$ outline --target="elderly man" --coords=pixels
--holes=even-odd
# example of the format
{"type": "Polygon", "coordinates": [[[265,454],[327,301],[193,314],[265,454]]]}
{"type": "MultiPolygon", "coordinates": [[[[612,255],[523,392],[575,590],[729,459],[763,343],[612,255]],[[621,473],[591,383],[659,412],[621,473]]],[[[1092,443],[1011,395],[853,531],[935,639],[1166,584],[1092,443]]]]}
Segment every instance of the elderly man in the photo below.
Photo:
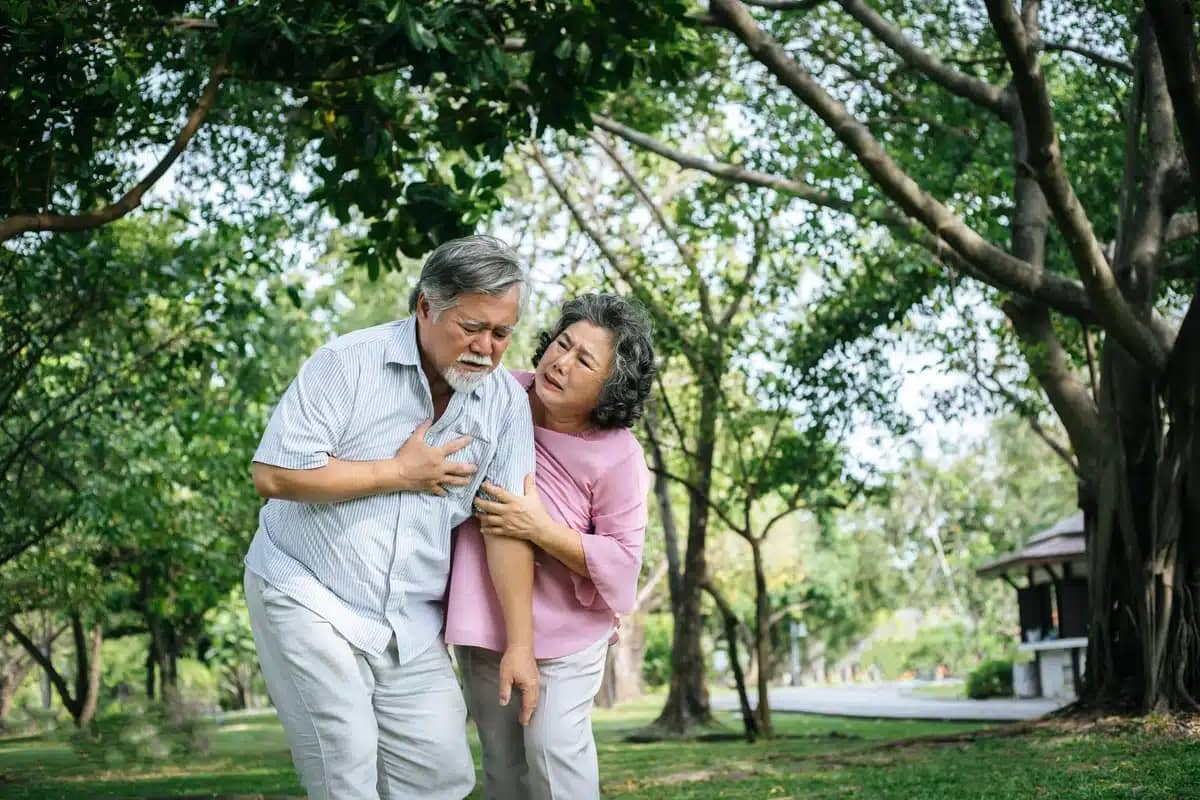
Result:
{"type": "MultiPolygon", "coordinates": [[[[254,458],[254,483],[266,502],[246,560],[245,590],[256,646],[269,692],[282,720],[297,770],[311,800],[374,798],[460,799],[474,788],[474,770],[466,739],[464,701],[441,637],[452,528],[467,518],[478,486],[486,479],[519,494],[535,463],[529,404],[516,380],[497,367],[518,321],[528,277],[514,253],[496,238],[475,236],[446,243],[428,257],[410,301],[411,318],[345,335],[318,350],[304,365],[275,410],[254,458]]],[[[533,658],[531,605],[532,553],[524,542],[489,541],[489,567],[501,598],[508,645],[501,668],[499,702],[506,704],[512,687],[521,690],[522,720],[527,722],[537,700],[538,672],[533,658]]]]}

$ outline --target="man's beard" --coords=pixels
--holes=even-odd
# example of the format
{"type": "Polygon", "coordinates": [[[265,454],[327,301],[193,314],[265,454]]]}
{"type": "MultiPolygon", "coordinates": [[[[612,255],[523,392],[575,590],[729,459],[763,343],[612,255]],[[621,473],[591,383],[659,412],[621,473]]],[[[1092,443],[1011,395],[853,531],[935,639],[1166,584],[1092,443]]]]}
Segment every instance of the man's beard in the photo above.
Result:
{"type": "Polygon", "coordinates": [[[441,375],[446,382],[455,392],[466,392],[471,391],[480,386],[488,377],[491,373],[493,365],[491,361],[485,357],[468,354],[464,354],[457,359],[462,362],[484,366],[489,369],[482,371],[461,369],[453,365],[443,369],[441,375]]]}

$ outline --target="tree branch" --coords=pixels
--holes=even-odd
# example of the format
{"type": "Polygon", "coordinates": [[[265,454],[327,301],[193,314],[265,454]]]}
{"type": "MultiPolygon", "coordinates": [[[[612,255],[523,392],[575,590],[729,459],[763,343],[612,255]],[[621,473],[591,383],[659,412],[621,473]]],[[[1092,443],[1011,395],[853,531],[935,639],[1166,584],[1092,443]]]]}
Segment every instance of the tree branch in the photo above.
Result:
{"type": "Polygon", "coordinates": [[[189,30],[219,30],[219,23],[217,20],[202,18],[178,17],[173,17],[165,20],[165,24],[173,28],[178,31],[189,30]]]}
{"type": "Polygon", "coordinates": [[[1164,242],[1168,244],[1200,234],[1200,216],[1195,211],[1190,213],[1176,214],[1168,221],[1165,232],[1164,242]]]}
{"type": "Polygon", "coordinates": [[[1089,386],[1093,398],[1099,398],[1099,384],[1096,354],[1091,329],[1085,324],[1081,323],[1082,333],[1088,370],[1089,386]]]}
{"type": "Polygon", "coordinates": [[[1066,52],[1079,55],[1101,66],[1117,70],[1130,76],[1134,75],[1134,66],[1130,62],[1108,57],[1094,50],[1070,43],[1039,41],[1034,45],[1040,50],[1048,52],[1066,52]]]}
{"type": "Polygon", "coordinates": [[[649,212],[660,228],[674,245],[696,285],[702,319],[710,330],[716,329],[716,325],[711,306],[708,285],[700,272],[696,254],[692,248],[682,240],[675,228],[665,217],[655,200],[651,198],[641,182],[624,160],[600,135],[593,132],[592,139],[610,158],[629,183],[641,203],[649,212]]]}
{"type": "Polygon", "coordinates": [[[906,64],[920,72],[951,93],[968,100],[1003,119],[1007,118],[1009,110],[1006,95],[1003,89],[953,69],[906,37],[902,31],[884,18],[862,0],[838,0],[843,9],[898,55],[906,64]]]}
{"type": "Polygon", "coordinates": [[[23,233],[38,231],[73,232],[90,229],[107,224],[125,215],[140,206],[143,196],[167,171],[184,150],[206,117],[214,103],[222,83],[229,76],[223,61],[214,68],[197,104],[166,154],[140,181],[116,202],[94,212],[70,215],[48,214],[17,214],[0,221],[0,243],[23,233]]]}
{"type": "MultiPolygon", "coordinates": [[[[1140,139],[1143,120],[1145,84],[1144,74],[1146,62],[1145,55],[1139,52],[1136,61],[1132,84],[1127,99],[1123,125],[1122,171],[1117,204],[1117,233],[1115,241],[1109,243],[1107,252],[1114,254],[1125,251],[1131,230],[1132,209],[1134,202],[1141,158],[1141,146],[1140,139]]],[[[1140,48],[1140,33],[1137,47],[1140,48]]]]}
{"type": "Polygon", "coordinates": [[[598,126],[641,148],[662,156],[686,168],[702,171],[727,181],[757,186],[796,196],[820,206],[847,212],[853,210],[850,203],[800,180],[787,178],[731,164],[715,161],[692,155],[668,146],[647,135],[611,119],[592,113],[592,121],[598,126]]]}
{"type": "Polygon", "coordinates": [[[743,527],[733,522],[721,507],[709,499],[707,495],[702,492],[699,487],[687,479],[674,474],[665,469],[661,469],[657,467],[649,467],[651,472],[664,477],[679,484],[687,489],[706,506],[715,513],[718,517],[731,531],[744,538],[751,538],[743,527]]]}
{"type": "MultiPolygon", "coordinates": [[[[604,258],[628,285],[634,294],[654,315],[656,319],[664,323],[678,338],[680,342],[687,342],[687,338],[669,316],[655,312],[658,307],[653,301],[655,295],[646,288],[628,266],[612,249],[605,239],[586,217],[548,163],[535,142],[530,149],[535,160],[554,191],[567,208],[572,218],[587,237],[596,247],[604,258]]],[[[699,360],[692,347],[683,347],[683,355],[699,374],[705,365],[699,360]]]]}
{"type": "Polygon", "coordinates": [[[52,662],[30,638],[16,626],[15,622],[11,618],[4,621],[5,627],[45,672],[47,676],[58,692],[64,706],[74,714],[78,704],[71,696],[69,688],[63,675],[59,673],[52,662]]]}
{"type": "Polygon", "coordinates": [[[665,558],[659,561],[659,562],[643,584],[636,596],[634,606],[634,610],[640,610],[655,592],[658,584],[667,573],[668,569],[668,560],[665,558]]]}
{"type": "MultiPolygon", "coordinates": [[[[1043,307],[1008,302],[1001,307],[1023,343],[1028,364],[1065,428],[1075,451],[1079,457],[1080,468],[1088,478],[1088,471],[1099,465],[1104,434],[1097,400],[1072,370],[1065,351],[1054,330],[1048,311],[1043,307]]],[[[1011,397],[1010,392],[997,382],[997,387],[1002,396],[1011,397]]]]}
{"type": "Polygon", "coordinates": [[[1169,190],[1178,152],[1169,94],[1166,88],[1163,66],[1153,29],[1146,20],[1138,25],[1139,45],[1137,50],[1140,84],[1141,117],[1145,120],[1146,140],[1144,148],[1136,130],[1131,131],[1133,139],[1126,138],[1126,146],[1139,155],[1145,154],[1136,170],[1142,174],[1142,182],[1131,215],[1127,209],[1128,225],[1123,225],[1113,267],[1131,301],[1147,309],[1152,306],[1168,221],[1177,206],[1171,205],[1184,202],[1186,194],[1169,190]]]}
{"type": "Polygon", "coordinates": [[[1145,0],[1145,6],[1155,30],[1172,105],[1192,178],[1192,188],[1196,207],[1200,210],[1200,56],[1197,52],[1195,8],[1193,0],[1145,0]]]}
{"type": "Polygon", "coordinates": [[[745,4],[757,7],[771,10],[794,11],[806,11],[811,10],[825,3],[828,0],[745,0],[745,4]]]}
{"type": "Polygon", "coordinates": [[[688,448],[685,434],[667,394],[666,388],[661,374],[666,370],[657,370],[655,377],[659,390],[659,397],[666,411],[679,444],[679,449],[687,458],[696,459],[696,454],[688,448]]]}
{"type": "Polygon", "coordinates": [[[63,525],[73,516],[75,509],[74,508],[61,512],[44,523],[32,533],[21,540],[8,546],[0,555],[0,567],[16,558],[30,548],[47,537],[63,525]]]}
{"type": "Polygon", "coordinates": [[[1028,418],[1028,422],[1031,428],[1038,437],[1042,439],[1047,446],[1061,459],[1066,463],[1073,473],[1078,474],[1079,467],[1068,448],[1056,440],[1046,431],[1038,420],[1034,418],[1028,418]]]}
{"type": "Polygon", "coordinates": [[[1063,165],[1047,88],[1039,61],[1011,0],[986,0],[989,16],[1013,71],[1013,79],[1029,139],[1030,167],[1037,176],[1048,205],[1082,278],[1096,312],[1106,324],[1106,329],[1132,354],[1160,373],[1166,365],[1166,353],[1149,326],[1140,320],[1124,297],[1086,214],[1075,193],[1063,165]]]}
{"type": "Polygon", "coordinates": [[[729,302],[722,316],[720,323],[722,330],[728,329],[743,306],[746,299],[752,291],[754,282],[764,260],[765,243],[767,238],[764,228],[767,221],[760,218],[755,224],[755,238],[753,252],[740,282],[733,287],[733,297],[729,302]]]}
{"type": "Polygon", "coordinates": [[[772,612],[768,618],[768,628],[774,627],[779,622],[794,612],[802,612],[808,609],[813,604],[809,601],[798,602],[790,603],[772,612]]]}
{"type": "Polygon", "coordinates": [[[802,487],[797,487],[789,501],[785,510],[778,513],[769,520],[764,526],[761,533],[758,537],[758,541],[761,542],[766,539],[776,524],[802,509],[802,507],[799,503],[799,498],[802,493],[802,487]]]}
{"type": "MultiPolygon", "coordinates": [[[[700,582],[700,587],[710,595],[717,606],[723,620],[730,663],[735,679],[746,737],[748,741],[755,742],[759,732],[758,721],[750,706],[746,690],[745,680],[737,650],[738,629],[741,628],[745,637],[750,640],[749,632],[736,616],[728,602],[710,579],[706,578],[700,582]]],[[[747,645],[753,659],[754,649],[752,645],[747,645]]]]}
{"type": "MultiPolygon", "coordinates": [[[[886,225],[901,237],[923,247],[941,262],[962,273],[1000,289],[1015,292],[1038,300],[1067,315],[1083,319],[1091,319],[1089,301],[1083,288],[1079,283],[1055,274],[1042,272],[983,241],[976,233],[970,232],[984,247],[976,249],[1001,260],[998,270],[978,267],[949,244],[946,239],[926,230],[913,230],[927,225],[888,205],[863,209],[830,193],[800,181],[696,156],[669,146],[645,134],[605,117],[592,115],[594,124],[635,145],[675,162],[685,168],[701,171],[723,180],[743,183],[797,196],[816,205],[886,225]]],[[[962,228],[967,227],[942,206],[945,217],[962,228]]],[[[899,176],[919,192],[919,187],[893,165],[899,176]]],[[[888,186],[883,186],[884,191],[890,194],[888,186]]]]}

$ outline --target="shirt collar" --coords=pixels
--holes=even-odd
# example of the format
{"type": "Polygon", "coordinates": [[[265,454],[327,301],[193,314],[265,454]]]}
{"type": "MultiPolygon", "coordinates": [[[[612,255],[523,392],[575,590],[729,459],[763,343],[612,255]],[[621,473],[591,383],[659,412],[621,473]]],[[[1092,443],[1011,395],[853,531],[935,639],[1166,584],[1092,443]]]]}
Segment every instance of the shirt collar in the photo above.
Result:
{"type": "Polygon", "coordinates": [[[385,354],[385,363],[390,364],[394,363],[412,366],[420,366],[420,356],[416,334],[416,319],[410,317],[397,322],[392,336],[388,342],[385,354]]]}
{"type": "MultiPolygon", "coordinates": [[[[385,364],[398,364],[421,368],[420,353],[417,338],[417,322],[414,316],[398,321],[393,335],[388,342],[385,354],[385,364]]],[[[486,379],[469,392],[472,397],[479,398],[486,379]]]]}

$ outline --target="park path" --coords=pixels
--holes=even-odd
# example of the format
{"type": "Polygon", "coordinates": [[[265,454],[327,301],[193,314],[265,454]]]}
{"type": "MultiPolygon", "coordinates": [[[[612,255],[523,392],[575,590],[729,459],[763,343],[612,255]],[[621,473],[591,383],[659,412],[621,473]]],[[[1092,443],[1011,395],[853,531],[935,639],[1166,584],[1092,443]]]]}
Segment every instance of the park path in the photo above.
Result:
{"type": "MultiPolygon", "coordinates": [[[[871,685],[779,687],[769,691],[772,710],[778,712],[797,712],[837,716],[898,719],[1006,722],[1026,720],[1044,715],[1065,705],[1064,701],[1044,698],[1026,699],[990,699],[986,700],[954,699],[914,696],[911,691],[920,683],[907,682],[871,685]]],[[[737,695],[731,692],[722,692],[713,696],[713,707],[722,710],[738,710],[737,695]]]]}

